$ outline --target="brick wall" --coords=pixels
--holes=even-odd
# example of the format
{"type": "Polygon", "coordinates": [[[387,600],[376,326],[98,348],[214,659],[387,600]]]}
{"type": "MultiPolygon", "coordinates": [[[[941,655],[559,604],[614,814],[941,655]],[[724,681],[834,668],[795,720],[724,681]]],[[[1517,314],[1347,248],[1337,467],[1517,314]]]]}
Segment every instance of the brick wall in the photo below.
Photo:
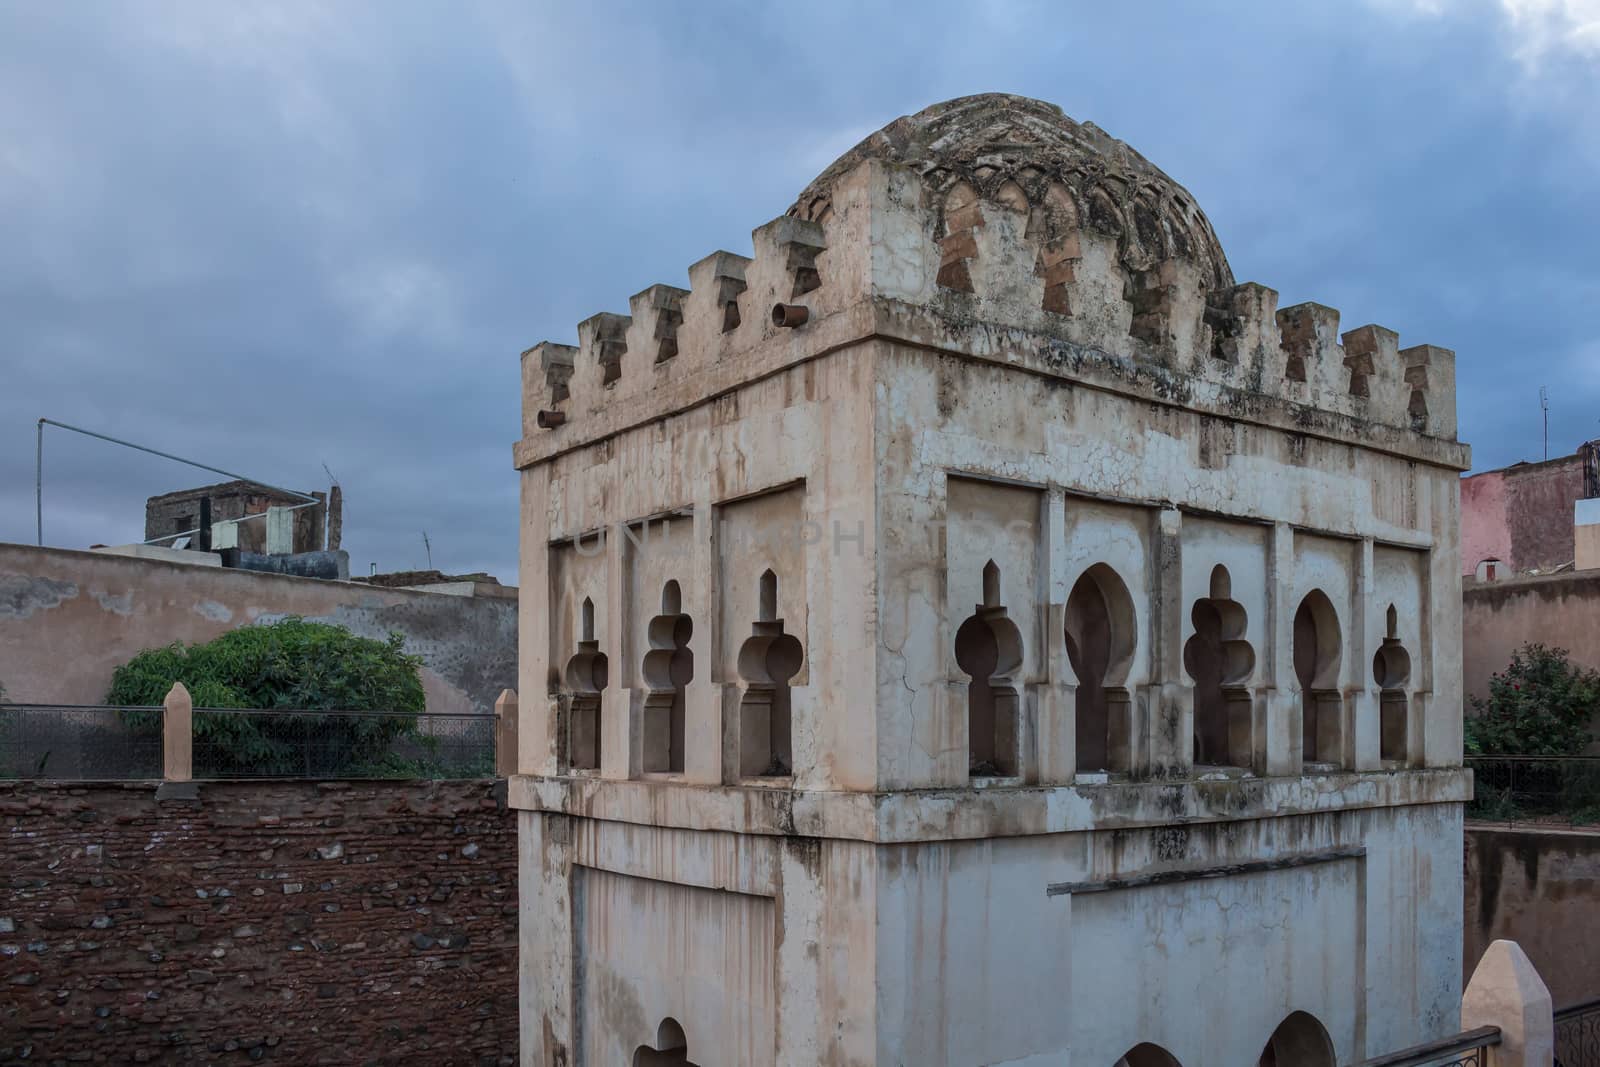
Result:
{"type": "Polygon", "coordinates": [[[0,822],[6,838],[0,870],[0,1062],[227,1064],[267,1060],[296,1064],[514,1064],[517,1055],[515,814],[498,803],[493,782],[259,782],[198,783],[185,787],[138,784],[0,783],[0,822]]]}

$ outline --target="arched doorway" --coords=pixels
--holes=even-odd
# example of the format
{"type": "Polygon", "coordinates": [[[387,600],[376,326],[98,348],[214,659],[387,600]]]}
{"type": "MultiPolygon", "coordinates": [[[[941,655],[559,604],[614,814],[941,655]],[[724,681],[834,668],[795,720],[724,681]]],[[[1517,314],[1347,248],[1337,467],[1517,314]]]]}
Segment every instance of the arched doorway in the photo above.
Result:
{"type": "Polygon", "coordinates": [[[642,1045],[637,1048],[634,1054],[631,1067],[697,1067],[688,1058],[688,1044],[683,1028],[674,1019],[667,1017],[660,1025],[654,1047],[642,1045]]]}
{"type": "Polygon", "coordinates": [[[1269,1038],[1258,1061],[1258,1067],[1335,1067],[1335,1056],[1332,1041],[1327,1031],[1315,1017],[1303,1011],[1295,1011],[1285,1018],[1269,1038]]]}
{"type": "Polygon", "coordinates": [[[1065,608],[1065,639],[1069,660],[1079,683],[1076,694],[1076,770],[1081,771],[1127,771],[1131,763],[1132,703],[1126,684],[1136,645],[1136,617],[1132,599],[1120,576],[1109,565],[1097,564],[1086,570],[1073,586],[1065,608]]]}
{"type": "Polygon", "coordinates": [[[1141,1043],[1131,1049],[1116,1061],[1114,1067],[1181,1067],[1179,1061],[1165,1049],[1152,1043],[1141,1043]]]}
{"type": "Polygon", "coordinates": [[[1342,641],[1338,616],[1328,595],[1314,588],[1300,603],[1293,624],[1294,665],[1302,700],[1302,762],[1338,765],[1342,762],[1344,745],[1343,702],[1339,690],[1342,641]]]}

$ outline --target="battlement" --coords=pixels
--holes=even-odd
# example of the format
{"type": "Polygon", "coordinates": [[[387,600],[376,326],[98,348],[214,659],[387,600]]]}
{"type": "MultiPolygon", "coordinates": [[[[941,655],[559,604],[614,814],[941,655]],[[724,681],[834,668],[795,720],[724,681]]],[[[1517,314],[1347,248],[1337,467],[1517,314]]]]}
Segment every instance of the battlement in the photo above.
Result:
{"type": "Polygon", "coordinates": [[[579,323],[577,347],[545,342],[524,354],[525,435],[560,435],[523,453],[581,444],[691,407],[740,384],[875,336],[1125,392],[1145,388],[1152,398],[1230,417],[1245,411],[1279,411],[1278,423],[1305,422],[1309,410],[1347,419],[1346,436],[1360,440],[1359,425],[1384,428],[1388,441],[1412,436],[1455,441],[1454,354],[1431,344],[1401,349],[1397,332],[1374,324],[1339,333],[1340,312],[1312,302],[1279,309],[1277,293],[1259,283],[1236,283],[1208,222],[1185,191],[1148,164],[1096,143],[1121,174],[1089,176],[1069,157],[940,156],[937,166],[855,150],[814,182],[793,209],[752,232],[752,256],[719,250],[688,267],[688,289],[656,284],[629,299],[629,314],[601,312],[579,323]]]}

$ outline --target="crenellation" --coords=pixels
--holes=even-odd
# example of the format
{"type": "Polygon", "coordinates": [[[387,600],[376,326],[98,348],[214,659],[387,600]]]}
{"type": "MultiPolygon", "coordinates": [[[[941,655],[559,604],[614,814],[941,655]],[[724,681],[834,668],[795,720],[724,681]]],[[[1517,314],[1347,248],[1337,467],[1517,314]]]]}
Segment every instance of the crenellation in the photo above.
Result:
{"type": "Polygon", "coordinates": [[[683,321],[684,302],[689,294],[688,290],[658,283],[630,297],[629,305],[634,324],[627,342],[639,351],[652,353],[653,363],[659,364],[678,356],[678,331],[683,321]]]}
{"type": "Polygon", "coordinates": [[[1406,410],[1409,393],[1404,387],[1404,369],[1399,356],[1398,333],[1381,326],[1369,324],[1344,333],[1341,338],[1345,352],[1344,361],[1349,371],[1349,395],[1366,401],[1364,413],[1373,420],[1388,425],[1408,425],[1406,410]]]}
{"type": "MultiPolygon", "coordinates": [[[[1348,372],[1344,365],[1344,354],[1338,338],[1339,311],[1317,303],[1308,302],[1281,309],[1276,313],[1285,360],[1285,378],[1287,382],[1305,384],[1300,388],[1290,388],[1287,395],[1300,403],[1338,402],[1334,398],[1348,397],[1348,372]]],[[[1345,410],[1346,406],[1342,404],[1334,410],[1345,410]]]]}
{"type": "Polygon", "coordinates": [[[689,269],[690,293],[685,312],[687,330],[695,336],[725,334],[737,329],[746,316],[739,300],[747,288],[746,275],[753,258],[725,251],[718,251],[693,264],[689,269]]]}
{"type": "Polygon", "coordinates": [[[1453,350],[1423,343],[1401,350],[1399,356],[1404,365],[1404,380],[1409,389],[1406,409],[1413,430],[1432,436],[1453,440],[1457,432],[1456,414],[1455,355],[1453,350]]]}
{"type": "Polygon", "coordinates": [[[622,361],[627,352],[626,335],[632,320],[630,316],[602,311],[578,323],[579,352],[573,378],[573,386],[581,401],[591,406],[599,402],[600,390],[612,387],[622,376],[622,361]]]}
{"type": "Polygon", "coordinates": [[[538,428],[537,417],[540,410],[560,408],[570,397],[569,383],[575,367],[578,351],[577,347],[544,341],[523,352],[521,358],[523,396],[523,434],[530,437],[538,428]]]}
{"type": "Polygon", "coordinates": [[[1210,357],[1213,361],[1235,368],[1239,381],[1261,392],[1286,395],[1286,355],[1283,347],[1276,307],[1279,293],[1256,282],[1246,282],[1227,289],[1213,291],[1208,295],[1205,316],[1211,331],[1210,357]]]}

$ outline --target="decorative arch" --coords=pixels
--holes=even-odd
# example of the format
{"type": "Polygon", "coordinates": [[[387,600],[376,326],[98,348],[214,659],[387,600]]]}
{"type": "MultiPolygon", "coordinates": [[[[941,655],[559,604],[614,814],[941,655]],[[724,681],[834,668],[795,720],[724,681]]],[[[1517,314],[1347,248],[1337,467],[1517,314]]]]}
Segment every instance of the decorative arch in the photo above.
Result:
{"type": "Polygon", "coordinates": [[[1338,615],[1329,597],[1321,589],[1312,589],[1301,601],[1293,622],[1294,668],[1301,692],[1302,706],[1302,760],[1308,763],[1340,764],[1344,757],[1344,703],[1340,692],[1342,639],[1338,615]]]}
{"type": "Polygon", "coordinates": [[[1114,1067],[1181,1067],[1180,1063],[1170,1052],[1158,1045],[1151,1043],[1141,1043],[1132,1048],[1116,1061],[1114,1067]]]}
{"type": "Polygon", "coordinates": [[[600,649],[595,636],[593,600],[586,596],[580,606],[579,630],[580,636],[576,652],[567,661],[563,674],[564,680],[571,697],[567,728],[567,764],[571,770],[598,770],[601,764],[601,717],[602,693],[609,681],[608,658],[600,649]]]}
{"type": "Polygon", "coordinates": [[[659,1025],[654,1047],[642,1045],[636,1049],[632,1061],[632,1067],[697,1067],[688,1058],[688,1042],[682,1026],[674,1019],[667,1017],[659,1025]]]}
{"type": "Polygon", "coordinates": [[[1060,182],[1051,182],[1045,189],[1041,202],[1032,209],[1027,235],[1039,247],[1034,273],[1044,281],[1043,310],[1063,315],[1071,315],[1071,300],[1069,286],[1075,279],[1075,266],[1082,254],[1079,238],[1080,214],[1075,200],[1069,188],[1060,182]]]}
{"type": "Polygon", "coordinates": [[[959,668],[968,675],[967,700],[969,775],[973,777],[1011,776],[1018,773],[1019,699],[1015,680],[1024,660],[1021,633],[1010,618],[1001,598],[1001,571],[992,559],[987,562],[982,573],[983,601],[956,631],[955,656],[959,668]]]}
{"type": "Polygon", "coordinates": [[[959,292],[972,293],[974,289],[969,261],[978,257],[975,230],[983,225],[980,200],[977,191],[965,181],[958,181],[946,192],[942,208],[942,235],[939,240],[941,259],[936,281],[937,286],[959,292]]]}
{"type": "Polygon", "coordinates": [[[1248,686],[1255,669],[1255,654],[1246,637],[1248,622],[1246,609],[1231,597],[1231,576],[1224,565],[1216,565],[1211,574],[1207,597],[1196,600],[1190,613],[1195,633],[1184,646],[1184,667],[1194,682],[1194,762],[1198,765],[1227,766],[1250,766],[1253,757],[1254,722],[1253,699],[1248,686]]]}
{"type": "Polygon", "coordinates": [[[1380,691],[1380,759],[1404,763],[1409,757],[1410,709],[1409,686],[1411,671],[1411,656],[1398,637],[1398,612],[1392,603],[1386,612],[1386,635],[1374,656],[1373,665],[1374,681],[1380,691]]]}
{"type": "Polygon", "coordinates": [[[1258,1061],[1258,1067],[1335,1067],[1336,1061],[1332,1040],[1325,1027],[1312,1015],[1303,1011],[1295,1011],[1284,1019],[1269,1038],[1258,1061]]]}
{"type": "Polygon", "coordinates": [[[1137,646],[1137,621],[1134,603],[1123,580],[1111,566],[1099,562],[1081,574],[1069,594],[1065,614],[1065,638],[1069,660],[1078,682],[1076,697],[1076,769],[1080,771],[1129,771],[1132,752],[1132,702],[1126,683],[1137,646]]]}
{"type": "Polygon", "coordinates": [[[757,617],[750,637],[743,642],[737,656],[737,670],[745,684],[740,706],[740,774],[744,777],[780,777],[792,774],[792,724],[790,679],[798,672],[803,660],[803,648],[798,638],[785,632],[783,619],[778,617],[778,578],[769,567],[759,578],[757,617]]]}
{"type": "Polygon", "coordinates": [[[694,663],[689,644],[693,634],[693,624],[690,616],[682,611],[681,589],[676,579],[664,583],[661,601],[661,613],[651,619],[646,632],[648,648],[643,657],[641,673],[646,692],[643,708],[642,768],[647,772],[683,773],[684,768],[684,749],[686,728],[686,688],[693,677],[694,663]]]}

